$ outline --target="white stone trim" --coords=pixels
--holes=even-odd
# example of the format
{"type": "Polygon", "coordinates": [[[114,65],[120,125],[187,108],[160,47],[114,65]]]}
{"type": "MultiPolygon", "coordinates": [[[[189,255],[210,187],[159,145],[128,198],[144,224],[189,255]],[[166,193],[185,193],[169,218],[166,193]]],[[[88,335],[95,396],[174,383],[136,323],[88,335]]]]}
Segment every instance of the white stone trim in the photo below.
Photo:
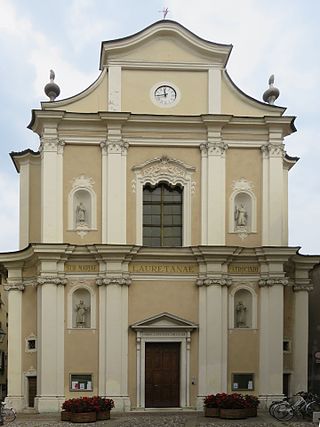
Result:
{"type": "Polygon", "coordinates": [[[234,326],[234,297],[236,293],[240,290],[244,290],[248,291],[251,295],[252,301],[252,317],[251,321],[252,325],[250,328],[245,328],[245,330],[256,329],[257,329],[257,295],[254,289],[243,283],[238,283],[240,284],[236,284],[234,288],[230,290],[229,297],[229,329],[235,329],[234,326]]]}
{"type": "Polygon", "coordinates": [[[149,93],[150,98],[153,104],[158,107],[163,108],[170,108],[175,106],[180,102],[181,98],[181,93],[179,89],[176,85],[169,81],[161,81],[152,86],[149,93]],[[164,85],[169,86],[173,88],[174,89],[176,93],[176,97],[174,101],[170,104],[166,105],[163,105],[157,102],[155,99],[154,93],[159,86],[163,86],[164,85]]]}
{"type": "Polygon", "coordinates": [[[67,329],[80,330],[96,329],[96,294],[91,286],[81,282],[71,287],[72,288],[68,291],[67,300],[67,329]],[[84,289],[90,293],[90,328],[74,328],[72,323],[73,317],[73,300],[72,302],[74,292],[79,289],[84,289]]]}
{"type": "Polygon", "coordinates": [[[30,202],[29,198],[30,178],[30,164],[28,160],[24,162],[20,162],[20,208],[19,219],[20,223],[19,242],[19,248],[22,249],[28,246],[29,242],[29,214],[30,202]]]}
{"type": "Polygon", "coordinates": [[[121,73],[122,71],[121,66],[115,65],[109,65],[108,68],[108,111],[121,111],[121,73]]]}
{"type": "Polygon", "coordinates": [[[143,187],[147,184],[156,185],[161,181],[165,181],[172,185],[180,184],[183,188],[183,242],[182,246],[187,246],[191,245],[192,197],[192,193],[194,192],[195,184],[192,179],[195,168],[179,160],[162,156],[147,161],[140,165],[135,166],[131,169],[135,172],[135,178],[132,182],[132,188],[136,195],[136,245],[143,245],[143,187]]]}
{"type": "Polygon", "coordinates": [[[136,331],[136,351],[137,373],[137,408],[145,408],[145,347],[146,343],[155,342],[159,343],[170,342],[176,342],[180,343],[180,407],[190,407],[190,354],[191,334],[192,330],[197,329],[197,325],[191,322],[187,321],[169,313],[162,313],[153,317],[131,325],[131,328],[136,331]]]}

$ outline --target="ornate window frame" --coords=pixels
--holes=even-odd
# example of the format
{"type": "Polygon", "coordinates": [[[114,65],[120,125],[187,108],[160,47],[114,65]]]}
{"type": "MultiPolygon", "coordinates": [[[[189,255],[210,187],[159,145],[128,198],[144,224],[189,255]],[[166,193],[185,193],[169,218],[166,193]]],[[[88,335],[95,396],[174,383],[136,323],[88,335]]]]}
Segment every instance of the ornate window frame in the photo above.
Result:
{"type": "Polygon", "coordinates": [[[183,187],[183,221],[182,246],[191,246],[191,229],[192,207],[191,199],[195,189],[195,183],[192,179],[195,167],[186,164],[182,161],[164,156],[148,160],[141,165],[133,166],[132,169],[135,174],[135,179],[132,180],[132,189],[136,194],[136,244],[143,246],[143,187],[147,184],[156,185],[162,182],[166,182],[173,186],[180,185],[183,187]]]}
{"type": "Polygon", "coordinates": [[[238,284],[230,291],[229,298],[229,329],[233,329],[240,330],[242,329],[247,330],[257,329],[257,295],[253,288],[245,284],[238,284]],[[251,295],[252,301],[252,310],[251,327],[245,328],[235,328],[234,325],[234,309],[235,295],[239,290],[244,290],[248,291],[251,295]]]}
{"type": "Polygon", "coordinates": [[[94,180],[90,177],[84,175],[80,175],[72,180],[72,188],[68,196],[68,231],[75,231],[83,238],[88,232],[93,230],[97,230],[97,211],[96,194],[93,188],[94,180]],[[74,198],[76,193],[81,190],[86,191],[90,196],[90,224],[82,226],[77,226],[75,221],[74,202],[74,198]]]}
{"type": "Polygon", "coordinates": [[[180,343],[180,407],[190,407],[190,362],[191,332],[199,328],[197,324],[183,319],[169,313],[165,312],[152,317],[135,323],[131,327],[136,333],[136,352],[137,374],[137,408],[145,408],[145,347],[146,343],[153,342],[161,343],[168,342],[176,342],[180,343]]]}
{"type": "Polygon", "coordinates": [[[80,283],[71,287],[68,293],[67,298],[68,315],[67,318],[67,328],[74,330],[85,330],[96,329],[96,293],[90,285],[84,283],[80,283]],[[73,302],[73,295],[75,291],[80,289],[84,289],[90,293],[90,328],[77,328],[73,327],[73,309],[74,311],[73,302]]]}
{"type": "Polygon", "coordinates": [[[244,178],[242,178],[233,182],[232,187],[233,190],[230,196],[229,201],[229,233],[233,233],[238,234],[241,239],[247,238],[248,234],[257,233],[257,204],[256,197],[253,191],[254,187],[252,183],[244,178]],[[237,195],[243,193],[249,196],[251,200],[251,217],[250,230],[246,227],[242,227],[237,230],[235,226],[234,214],[235,208],[235,200],[237,195]]]}

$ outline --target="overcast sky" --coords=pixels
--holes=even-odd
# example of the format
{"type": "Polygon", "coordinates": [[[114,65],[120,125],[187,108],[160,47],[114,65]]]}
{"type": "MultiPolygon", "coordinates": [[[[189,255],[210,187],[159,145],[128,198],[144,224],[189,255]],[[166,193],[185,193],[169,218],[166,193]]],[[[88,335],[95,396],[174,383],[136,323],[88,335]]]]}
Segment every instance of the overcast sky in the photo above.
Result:
{"type": "Polygon", "coordinates": [[[302,246],[301,253],[320,254],[320,140],[320,54],[319,0],[169,0],[165,2],[158,0],[0,0],[0,193],[0,251],[18,250],[18,176],[10,159],[9,152],[31,148],[37,151],[39,144],[38,137],[26,128],[30,120],[32,108],[39,108],[41,100],[47,100],[42,88],[48,81],[51,67],[56,73],[56,81],[62,90],[59,99],[78,93],[92,83],[99,74],[100,41],[130,35],[160,19],[162,15],[159,11],[166,5],[169,9],[168,19],[176,20],[201,37],[220,43],[230,43],[234,46],[227,68],[232,80],[247,94],[261,100],[270,74],[275,73],[275,84],[280,90],[280,96],[276,104],[287,107],[287,114],[297,116],[296,125],[298,132],[286,139],[286,150],[290,156],[299,156],[300,160],[289,173],[289,245],[302,246]]]}

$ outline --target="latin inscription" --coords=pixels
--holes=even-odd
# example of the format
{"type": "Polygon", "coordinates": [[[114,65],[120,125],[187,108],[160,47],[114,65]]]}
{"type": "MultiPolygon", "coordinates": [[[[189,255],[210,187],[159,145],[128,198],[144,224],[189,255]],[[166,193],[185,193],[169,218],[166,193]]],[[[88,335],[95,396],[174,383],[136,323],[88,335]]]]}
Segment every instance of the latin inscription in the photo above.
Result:
{"type": "Polygon", "coordinates": [[[98,264],[94,263],[88,263],[84,264],[76,263],[66,263],[64,268],[65,272],[73,273],[92,273],[99,272],[99,268],[98,264]]]}
{"type": "Polygon", "coordinates": [[[198,271],[198,264],[147,264],[131,263],[129,266],[129,270],[131,273],[146,274],[196,274],[198,271]]]}
{"type": "Polygon", "coordinates": [[[257,264],[230,264],[228,268],[228,272],[231,274],[249,274],[247,275],[254,274],[258,274],[260,271],[259,265],[257,264]]]}

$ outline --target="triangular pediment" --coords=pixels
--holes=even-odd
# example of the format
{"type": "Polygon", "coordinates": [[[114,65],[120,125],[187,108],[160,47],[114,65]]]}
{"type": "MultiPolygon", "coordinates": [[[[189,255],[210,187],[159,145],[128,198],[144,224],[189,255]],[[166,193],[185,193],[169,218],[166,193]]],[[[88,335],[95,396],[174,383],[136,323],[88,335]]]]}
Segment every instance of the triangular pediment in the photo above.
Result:
{"type": "Polygon", "coordinates": [[[131,325],[131,328],[135,330],[156,329],[181,329],[190,330],[198,328],[198,325],[190,321],[181,318],[169,313],[165,312],[160,314],[159,314],[149,318],[142,320],[131,325]]]}

